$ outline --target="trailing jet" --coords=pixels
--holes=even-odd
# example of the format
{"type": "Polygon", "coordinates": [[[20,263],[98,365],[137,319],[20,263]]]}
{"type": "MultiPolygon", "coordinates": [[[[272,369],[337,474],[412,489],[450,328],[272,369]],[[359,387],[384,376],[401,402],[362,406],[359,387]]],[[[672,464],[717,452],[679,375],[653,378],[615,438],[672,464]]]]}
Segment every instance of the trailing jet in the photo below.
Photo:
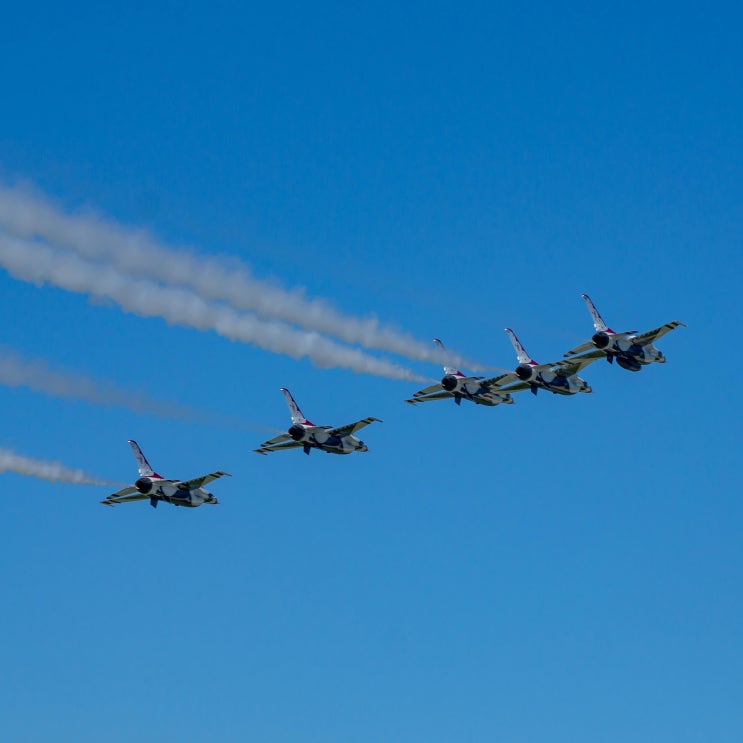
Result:
{"type": "Polygon", "coordinates": [[[510,327],[505,329],[516,352],[519,364],[516,368],[514,374],[522,381],[506,389],[511,392],[522,389],[531,389],[532,393],[536,395],[539,388],[547,390],[556,394],[570,395],[582,392],[588,393],[592,391],[590,385],[577,375],[583,368],[602,356],[604,352],[596,351],[571,359],[545,364],[539,364],[530,357],[510,327]]]}
{"type": "MultiPolygon", "coordinates": [[[[503,403],[512,404],[513,400],[509,393],[500,391],[501,387],[516,380],[515,374],[509,372],[487,379],[481,376],[467,376],[457,369],[450,366],[444,366],[444,376],[440,383],[432,385],[413,394],[411,398],[404,401],[412,405],[428,401],[452,398],[458,406],[464,398],[480,405],[493,406],[503,403]]],[[[445,351],[444,343],[436,337],[433,342],[445,351]]]]}
{"type": "Polygon", "coordinates": [[[119,503],[150,499],[151,507],[157,507],[159,501],[165,501],[176,506],[197,507],[204,503],[217,504],[218,500],[210,493],[204,489],[205,485],[222,476],[229,476],[229,473],[219,471],[187,481],[164,479],[153,470],[135,440],[128,440],[133,452],[138,466],[139,477],[134,484],[108,496],[101,503],[108,506],[113,506],[119,503]]]}
{"type": "Polygon", "coordinates": [[[340,454],[349,454],[356,451],[365,452],[369,450],[365,443],[353,435],[358,430],[373,422],[381,422],[378,418],[368,417],[347,425],[335,428],[328,426],[317,426],[309,421],[303,414],[288,389],[281,388],[291,415],[292,424],[287,433],[282,434],[261,444],[259,448],[253,451],[264,455],[272,451],[279,451],[301,447],[308,456],[312,448],[317,448],[327,453],[340,454]]]}
{"type": "Polygon", "coordinates": [[[581,294],[592,317],[595,332],[590,341],[582,344],[566,353],[565,357],[574,356],[592,348],[599,349],[610,364],[616,359],[619,366],[630,371],[640,371],[642,366],[654,363],[665,363],[666,359],[662,352],[652,344],[655,340],[679,326],[685,326],[683,322],[673,321],[647,332],[638,335],[636,330],[617,333],[607,326],[590,298],[587,294],[581,294]]]}

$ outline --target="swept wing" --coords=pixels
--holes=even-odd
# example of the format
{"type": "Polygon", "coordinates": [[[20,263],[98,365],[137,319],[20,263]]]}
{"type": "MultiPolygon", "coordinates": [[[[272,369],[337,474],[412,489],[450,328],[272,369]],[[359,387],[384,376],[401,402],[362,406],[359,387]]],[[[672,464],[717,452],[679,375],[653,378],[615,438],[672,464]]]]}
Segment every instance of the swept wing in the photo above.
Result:
{"type": "Polygon", "coordinates": [[[591,341],[588,341],[572,349],[564,354],[564,357],[570,357],[591,349],[595,347],[591,341]]]}
{"type": "MultiPolygon", "coordinates": [[[[105,499],[100,502],[105,505],[113,506],[119,503],[138,501],[145,500],[149,500],[150,496],[137,492],[132,495],[124,495],[114,494],[110,495],[105,499]]],[[[136,491],[136,488],[131,488],[131,490],[136,491]]]]}
{"type": "Polygon", "coordinates": [[[128,486],[106,497],[111,498],[128,495],[132,493],[138,492],[136,487],[132,485],[133,486],[128,486]]]}
{"type": "Polygon", "coordinates": [[[664,335],[679,326],[687,327],[685,324],[679,321],[672,321],[652,330],[646,332],[636,336],[633,341],[639,345],[643,346],[652,343],[658,338],[664,335]]]}
{"type": "Polygon", "coordinates": [[[222,471],[217,471],[206,475],[186,481],[181,481],[179,484],[190,490],[192,490],[203,486],[223,476],[231,476],[230,474],[222,471]]]}
{"type": "Polygon", "coordinates": [[[561,361],[548,365],[558,370],[566,376],[570,376],[578,373],[584,368],[599,358],[604,358],[605,354],[603,350],[595,349],[579,356],[561,361]]]}
{"type": "Polygon", "coordinates": [[[291,440],[291,438],[287,435],[286,439],[290,439],[284,443],[279,443],[272,439],[273,442],[266,442],[258,448],[254,450],[257,453],[265,455],[270,452],[286,450],[296,448],[304,447],[305,443],[291,440]]]}
{"type": "Polygon", "coordinates": [[[483,387],[487,387],[494,390],[499,389],[518,379],[517,375],[513,372],[506,372],[487,379],[482,379],[480,383],[483,387]]]}
{"type": "Polygon", "coordinates": [[[410,404],[415,405],[421,402],[443,399],[454,397],[454,393],[447,391],[441,389],[439,384],[439,392],[434,391],[430,394],[424,395],[422,391],[417,393],[411,398],[404,401],[410,404]]]}
{"type": "Polygon", "coordinates": [[[374,417],[368,417],[350,424],[328,430],[328,435],[333,436],[344,437],[352,434],[364,427],[374,422],[383,422],[379,419],[374,417]]]}

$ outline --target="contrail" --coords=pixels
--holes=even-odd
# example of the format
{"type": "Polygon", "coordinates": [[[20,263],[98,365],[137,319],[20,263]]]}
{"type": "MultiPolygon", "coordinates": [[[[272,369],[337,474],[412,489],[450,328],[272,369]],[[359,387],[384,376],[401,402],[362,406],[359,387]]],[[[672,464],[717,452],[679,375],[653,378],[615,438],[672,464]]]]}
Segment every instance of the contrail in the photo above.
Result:
{"type": "Polygon", "coordinates": [[[23,387],[55,397],[83,400],[96,405],[124,407],[138,414],[146,414],[194,423],[221,425],[242,429],[265,428],[244,421],[183,405],[161,401],[144,394],[122,388],[112,383],[93,379],[76,371],[52,368],[42,359],[25,357],[10,348],[0,345],[0,384],[10,387],[23,387]]]}
{"type": "Polygon", "coordinates": [[[253,314],[240,313],[223,305],[208,302],[187,289],[164,286],[148,279],[139,279],[123,273],[112,266],[90,262],[74,254],[33,241],[20,239],[0,233],[0,264],[16,278],[40,284],[45,282],[70,291],[113,301],[123,310],[145,317],[160,317],[171,324],[211,331],[231,340],[254,344],[269,351],[285,354],[297,359],[306,357],[321,368],[342,367],[355,371],[399,380],[420,381],[425,380],[409,369],[369,355],[360,350],[341,345],[318,334],[299,331],[282,322],[261,320],[253,314]]]}
{"type": "Polygon", "coordinates": [[[186,287],[206,301],[224,302],[234,310],[254,312],[261,319],[283,321],[311,331],[323,333],[346,343],[393,353],[412,360],[464,366],[474,370],[483,367],[450,351],[443,351],[408,334],[380,324],[376,317],[358,318],[341,313],[324,300],[306,298],[300,290],[287,290],[270,281],[255,278],[248,265],[236,258],[220,258],[200,256],[191,251],[177,250],[157,242],[147,231],[127,228],[92,213],[71,216],[58,209],[47,198],[33,194],[27,189],[0,187],[0,227],[17,237],[42,239],[52,244],[66,248],[90,260],[105,260],[124,272],[140,278],[152,279],[169,286],[186,287]]]}
{"type": "Polygon", "coordinates": [[[74,484],[113,486],[117,483],[95,477],[79,469],[69,468],[57,462],[39,460],[19,455],[9,449],[0,449],[0,472],[12,472],[23,475],[36,477],[47,481],[74,484]]]}

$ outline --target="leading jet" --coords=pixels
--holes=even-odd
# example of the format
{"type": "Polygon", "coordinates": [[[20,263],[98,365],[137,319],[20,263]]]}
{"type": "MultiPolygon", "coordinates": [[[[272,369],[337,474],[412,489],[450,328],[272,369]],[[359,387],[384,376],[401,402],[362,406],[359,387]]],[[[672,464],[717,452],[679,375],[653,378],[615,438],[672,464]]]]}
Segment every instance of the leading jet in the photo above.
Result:
{"type": "Polygon", "coordinates": [[[592,389],[588,383],[576,375],[585,367],[604,354],[600,351],[594,351],[579,357],[546,364],[539,364],[530,357],[510,327],[505,329],[516,352],[519,363],[514,372],[517,378],[522,381],[506,389],[511,391],[529,388],[534,395],[541,388],[556,394],[569,395],[581,392],[590,393],[592,389]]]}
{"type": "MultiPolygon", "coordinates": [[[[454,367],[444,365],[444,375],[440,383],[434,384],[415,393],[404,402],[414,405],[423,402],[451,398],[459,406],[464,398],[476,404],[488,406],[495,406],[501,403],[513,404],[513,399],[509,393],[501,391],[501,387],[516,380],[515,374],[509,372],[487,379],[482,376],[467,376],[454,367]]],[[[445,351],[445,347],[440,339],[434,337],[433,342],[440,348],[445,351]]]]}
{"type": "Polygon", "coordinates": [[[335,428],[328,426],[316,426],[305,417],[288,389],[280,388],[283,394],[291,415],[292,424],[287,432],[262,443],[255,452],[265,455],[273,451],[280,451],[301,447],[308,456],[313,448],[332,454],[350,454],[357,451],[364,452],[369,450],[365,443],[352,434],[373,422],[381,422],[378,418],[368,417],[350,424],[335,428]]]}
{"type": "Polygon", "coordinates": [[[565,354],[565,357],[571,357],[593,348],[600,350],[610,364],[616,359],[618,365],[629,371],[640,371],[642,366],[654,363],[665,363],[666,359],[662,352],[653,345],[654,341],[677,327],[686,325],[679,321],[672,321],[652,330],[639,334],[635,331],[628,331],[617,333],[606,325],[591,299],[587,294],[581,294],[592,317],[595,332],[591,340],[578,346],[565,354]]]}
{"type": "Polygon", "coordinates": [[[165,479],[154,471],[135,440],[128,440],[133,452],[138,466],[139,477],[134,484],[108,496],[101,504],[112,506],[122,503],[149,499],[151,506],[156,508],[160,500],[177,506],[197,507],[203,504],[218,504],[218,499],[204,489],[205,485],[222,476],[230,476],[227,472],[217,471],[207,475],[186,481],[165,479]]]}

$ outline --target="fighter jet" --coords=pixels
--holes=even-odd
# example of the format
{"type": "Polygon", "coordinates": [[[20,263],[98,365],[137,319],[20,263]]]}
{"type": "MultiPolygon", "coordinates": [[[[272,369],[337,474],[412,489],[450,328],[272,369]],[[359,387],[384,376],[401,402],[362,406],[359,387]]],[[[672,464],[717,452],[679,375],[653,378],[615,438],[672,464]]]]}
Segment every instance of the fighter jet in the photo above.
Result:
{"type": "MultiPolygon", "coordinates": [[[[452,398],[458,406],[464,398],[480,405],[493,406],[503,403],[512,404],[513,400],[510,394],[500,391],[501,387],[516,380],[516,376],[512,373],[505,373],[487,379],[482,376],[467,376],[452,366],[444,365],[444,376],[440,383],[432,385],[413,394],[411,398],[404,401],[412,405],[428,401],[452,398]]],[[[444,345],[440,339],[434,337],[433,342],[445,351],[444,345]]]]}
{"type": "Polygon", "coordinates": [[[607,326],[590,298],[587,294],[581,294],[592,317],[595,333],[589,341],[578,346],[565,354],[565,357],[571,357],[593,348],[599,349],[610,364],[616,359],[619,366],[630,371],[640,371],[642,366],[654,363],[665,363],[666,359],[662,352],[652,345],[655,340],[679,326],[686,326],[682,322],[672,321],[652,330],[638,335],[636,330],[617,333],[607,326]]]}
{"type": "Polygon", "coordinates": [[[582,392],[591,393],[591,386],[577,375],[582,369],[604,354],[598,350],[579,357],[546,364],[539,364],[530,357],[510,327],[505,329],[516,352],[519,363],[514,372],[520,381],[516,384],[507,388],[507,392],[523,389],[531,389],[532,393],[536,395],[539,388],[544,389],[556,394],[570,395],[582,392]]]}
{"type": "Polygon", "coordinates": [[[134,484],[108,496],[101,503],[108,506],[113,506],[119,503],[143,500],[149,500],[152,507],[157,507],[159,501],[165,501],[176,506],[197,507],[204,503],[217,504],[219,500],[206,490],[203,486],[222,476],[229,476],[229,473],[219,471],[187,481],[164,479],[153,470],[135,440],[128,440],[133,452],[138,466],[139,477],[134,484]]]}
{"type": "Polygon", "coordinates": [[[373,422],[381,422],[378,418],[368,417],[353,423],[335,428],[328,426],[317,426],[309,421],[301,411],[288,389],[281,388],[291,415],[292,424],[287,433],[282,434],[261,444],[259,448],[253,451],[264,455],[272,451],[280,451],[301,447],[308,456],[312,448],[335,454],[349,454],[356,451],[363,452],[369,451],[367,445],[352,434],[373,422]]]}

